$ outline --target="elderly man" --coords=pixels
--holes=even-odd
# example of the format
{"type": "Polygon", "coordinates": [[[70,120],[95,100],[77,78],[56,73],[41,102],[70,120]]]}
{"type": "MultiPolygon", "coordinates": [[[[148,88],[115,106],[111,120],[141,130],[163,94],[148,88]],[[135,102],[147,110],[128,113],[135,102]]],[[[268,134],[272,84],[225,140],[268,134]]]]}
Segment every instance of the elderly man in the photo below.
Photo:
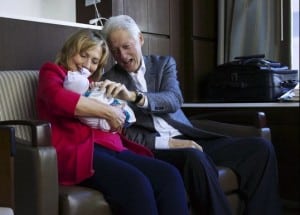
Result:
{"type": "Polygon", "coordinates": [[[216,165],[221,165],[231,168],[238,176],[240,180],[240,192],[246,201],[245,214],[267,214],[271,215],[282,214],[278,192],[277,163],[273,147],[271,143],[261,138],[232,138],[209,132],[193,127],[181,109],[181,105],[183,101],[182,95],[177,78],[176,64],[173,58],[168,56],[143,56],[142,47],[144,40],[142,33],[136,23],[131,17],[124,15],[118,15],[110,18],[106,21],[103,32],[116,63],[108,72],[104,73],[102,80],[105,80],[103,86],[107,88],[109,95],[119,97],[128,101],[135,113],[137,122],[123,130],[128,138],[146,146],[152,150],[157,158],[164,160],[176,166],[181,171],[190,200],[191,205],[196,214],[212,214],[219,215],[232,214],[229,205],[219,183],[216,165]]]}

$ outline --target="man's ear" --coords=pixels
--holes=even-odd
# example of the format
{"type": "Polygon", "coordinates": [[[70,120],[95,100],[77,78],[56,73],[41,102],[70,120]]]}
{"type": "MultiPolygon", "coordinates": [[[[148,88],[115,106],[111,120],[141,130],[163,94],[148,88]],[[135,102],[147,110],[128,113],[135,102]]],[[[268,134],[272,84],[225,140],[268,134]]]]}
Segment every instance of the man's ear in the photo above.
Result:
{"type": "Polygon", "coordinates": [[[139,39],[141,46],[144,44],[144,37],[142,33],[140,31],[139,35],[139,39]]]}

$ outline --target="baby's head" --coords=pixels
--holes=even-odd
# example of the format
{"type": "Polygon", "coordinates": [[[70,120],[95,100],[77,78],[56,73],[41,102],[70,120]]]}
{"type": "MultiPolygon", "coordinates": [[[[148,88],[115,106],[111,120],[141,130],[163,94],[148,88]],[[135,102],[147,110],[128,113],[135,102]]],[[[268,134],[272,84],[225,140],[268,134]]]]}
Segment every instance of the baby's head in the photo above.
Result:
{"type": "Polygon", "coordinates": [[[81,71],[68,71],[68,73],[66,77],[65,78],[64,84],[64,88],[80,94],[82,95],[86,94],[85,93],[89,88],[89,82],[88,78],[90,75],[91,74],[87,69],[83,68],[82,67],[81,71]]]}

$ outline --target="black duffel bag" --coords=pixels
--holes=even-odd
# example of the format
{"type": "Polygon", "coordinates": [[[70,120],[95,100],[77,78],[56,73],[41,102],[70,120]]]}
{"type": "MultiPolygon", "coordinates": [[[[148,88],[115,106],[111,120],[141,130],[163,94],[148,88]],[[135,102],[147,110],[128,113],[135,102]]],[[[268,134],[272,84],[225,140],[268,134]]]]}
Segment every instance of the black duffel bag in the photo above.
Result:
{"type": "Polygon", "coordinates": [[[234,61],[217,66],[216,71],[209,77],[205,93],[205,102],[269,102],[278,101],[279,97],[297,85],[299,81],[299,75],[297,70],[292,70],[278,62],[268,60],[264,59],[264,55],[257,55],[253,56],[236,57],[234,61]]]}

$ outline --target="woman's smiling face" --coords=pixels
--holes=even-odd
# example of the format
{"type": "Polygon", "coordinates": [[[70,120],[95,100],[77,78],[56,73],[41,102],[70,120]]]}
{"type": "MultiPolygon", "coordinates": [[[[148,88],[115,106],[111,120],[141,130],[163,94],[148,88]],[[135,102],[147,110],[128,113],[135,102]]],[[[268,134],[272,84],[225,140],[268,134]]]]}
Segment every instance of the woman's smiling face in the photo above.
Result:
{"type": "Polygon", "coordinates": [[[87,50],[76,54],[70,59],[69,66],[72,71],[78,71],[84,68],[88,69],[91,73],[94,73],[98,67],[102,54],[102,49],[100,45],[97,45],[87,50]]]}
{"type": "Polygon", "coordinates": [[[138,39],[133,38],[127,31],[119,29],[120,30],[116,30],[111,33],[108,39],[108,43],[112,54],[114,58],[120,66],[128,72],[136,72],[139,68],[141,64],[142,55],[142,51],[141,48],[144,42],[143,35],[142,37],[141,33],[138,39]]]}

